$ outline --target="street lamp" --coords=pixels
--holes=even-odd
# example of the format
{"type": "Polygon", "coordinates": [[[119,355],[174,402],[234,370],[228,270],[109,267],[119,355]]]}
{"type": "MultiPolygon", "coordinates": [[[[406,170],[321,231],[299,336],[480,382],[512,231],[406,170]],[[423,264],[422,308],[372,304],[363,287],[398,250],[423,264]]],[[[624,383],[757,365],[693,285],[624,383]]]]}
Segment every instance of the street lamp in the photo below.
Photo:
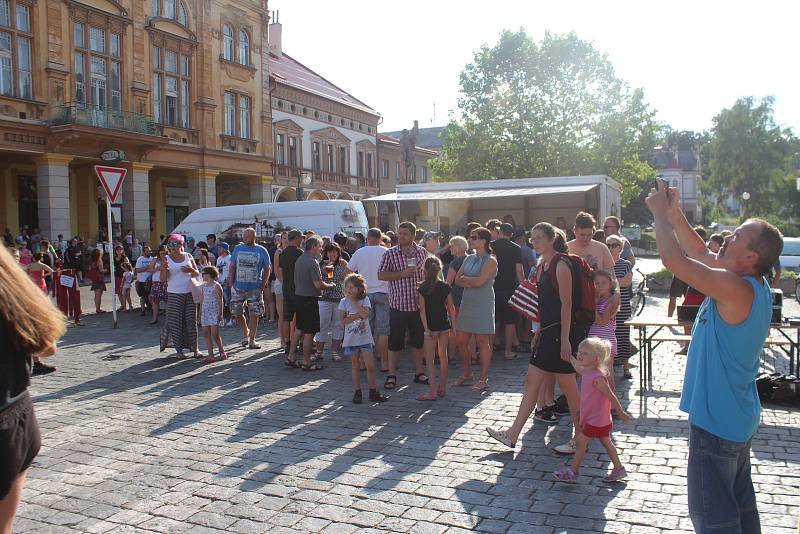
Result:
{"type": "Polygon", "coordinates": [[[742,204],[741,216],[743,221],[745,220],[746,206],[747,200],[748,202],[751,197],[751,196],[749,192],[746,191],[742,193],[741,197],[743,201],[742,204]]]}
{"type": "Polygon", "coordinates": [[[297,176],[296,199],[301,202],[304,198],[303,185],[311,185],[311,178],[310,173],[306,172],[298,172],[297,176]]]}

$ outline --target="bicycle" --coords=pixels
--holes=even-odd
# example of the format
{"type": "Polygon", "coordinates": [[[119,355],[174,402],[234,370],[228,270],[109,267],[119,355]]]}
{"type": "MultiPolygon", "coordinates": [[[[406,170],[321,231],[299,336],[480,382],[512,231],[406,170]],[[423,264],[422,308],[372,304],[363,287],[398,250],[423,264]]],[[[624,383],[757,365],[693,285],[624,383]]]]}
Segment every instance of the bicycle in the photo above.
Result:
{"type": "Polygon", "coordinates": [[[647,277],[637,268],[634,269],[642,278],[633,292],[631,303],[632,317],[639,316],[644,310],[646,303],[646,294],[648,290],[646,286],[647,277]]]}

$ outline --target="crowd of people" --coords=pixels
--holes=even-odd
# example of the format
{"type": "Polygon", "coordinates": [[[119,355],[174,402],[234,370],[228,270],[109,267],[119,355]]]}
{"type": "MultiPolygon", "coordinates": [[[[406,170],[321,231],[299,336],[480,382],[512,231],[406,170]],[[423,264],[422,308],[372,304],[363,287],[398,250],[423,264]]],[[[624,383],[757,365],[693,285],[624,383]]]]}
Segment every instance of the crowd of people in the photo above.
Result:
{"type": "MultiPolygon", "coordinates": [[[[110,260],[115,266],[114,289],[122,310],[132,310],[131,287],[136,291],[142,316],[150,312],[154,326],[161,323],[160,350],[172,347],[179,358],[195,357],[209,364],[229,358],[220,335],[221,327],[240,327],[242,350],[259,350],[259,321],[276,322],[287,368],[312,372],[322,370],[326,353],[334,363],[350,357],[354,403],[363,403],[361,372],[366,371],[369,402],[382,403],[389,399],[378,389],[377,372],[385,373],[384,391],[398,388],[401,352],[410,348],[414,383],[427,386],[416,400],[427,403],[447,397],[449,368],[461,360],[461,375],[451,384],[482,392],[488,388],[494,351],[510,361],[530,353],[522,400],[513,424],[507,429],[487,428],[489,436],[513,450],[529,417],[551,425],[567,414],[572,418],[573,438],[554,447],[556,453],[574,455],[573,463],[553,474],[562,483],[576,483],[589,440],[599,439],[614,466],[603,480],[614,483],[628,476],[611,439],[613,411],[624,423],[630,419],[616,395],[614,366],[621,366],[623,380],[632,378],[627,362],[634,351],[625,321],[631,316],[632,269],[636,259],[616,216],[607,217],[600,231],[592,214],[579,212],[569,238],[563,229],[543,221],[527,232],[498,219],[468,224],[464,235],[443,236],[403,221],[394,233],[372,228],[366,234],[322,236],[292,228],[258,244],[255,228],[245,228],[235,248],[211,235],[197,244],[193,238],[173,233],[155,251],[133,239],[115,243],[110,260]],[[520,287],[533,287],[537,306],[529,315],[511,303],[520,287]],[[198,327],[203,329],[207,354],[200,353],[198,327]],[[555,399],[556,383],[565,400],[555,399]]],[[[711,493],[721,509],[739,506],[741,524],[752,526],[759,521],[749,475],[749,443],[758,421],[758,399],[753,386],[758,356],[769,325],[769,286],[763,279],[775,263],[782,244],[780,234],[765,221],[751,220],[729,236],[708,243],[689,226],[665,185],[647,198],[654,215],[663,262],[702,296],[701,321],[694,326],[681,408],[690,414],[689,501],[693,522],[702,531],[712,528],[723,514],[707,505],[711,493]],[[728,441],[737,444],[733,467],[706,461],[707,451],[728,447],[728,441]],[[746,422],[726,408],[731,405],[746,406],[746,422]],[[727,367],[728,359],[742,365],[727,367]]],[[[69,264],[75,238],[68,243],[20,235],[12,243],[15,260],[44,294],[51,290],[53,268],[69,264]]],[[[11,332],[28,368],[35,370],[62,330],[46,335],[25,328],[11,332]]],[[[91,281],[98,313],[105,284],[102,250],[93,249],[80,269],[91,281]]],[[[12,383],[5,384],[6,405],[22,406],[14,417],[34,417],[24,398],[27,380],[15,367],[12,383]]],[[[35,324],[58,316],[42,300],[35,324]]],[[[24,475],[28,460],[21,456],[15,469],[24,475]]],[[[0,320],[7,322],[21,312],[9,310],[0,320]]],[[[32,434],[28,448],[39,448],[32,434]]],[[[3,490],[15,492],[12,479],[3,490]]]]}

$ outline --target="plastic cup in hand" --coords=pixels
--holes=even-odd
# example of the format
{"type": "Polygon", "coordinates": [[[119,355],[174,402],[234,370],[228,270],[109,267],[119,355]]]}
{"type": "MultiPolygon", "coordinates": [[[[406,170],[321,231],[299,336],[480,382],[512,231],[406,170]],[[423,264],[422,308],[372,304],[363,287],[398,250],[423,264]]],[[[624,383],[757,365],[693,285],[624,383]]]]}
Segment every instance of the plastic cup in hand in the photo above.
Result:
{"type": "Polygon", "coordinates": [[[324,273],[326,278],[330,280],[332,280],[334,275],[334,266],[329,264],[324,266],[324,273]]]}

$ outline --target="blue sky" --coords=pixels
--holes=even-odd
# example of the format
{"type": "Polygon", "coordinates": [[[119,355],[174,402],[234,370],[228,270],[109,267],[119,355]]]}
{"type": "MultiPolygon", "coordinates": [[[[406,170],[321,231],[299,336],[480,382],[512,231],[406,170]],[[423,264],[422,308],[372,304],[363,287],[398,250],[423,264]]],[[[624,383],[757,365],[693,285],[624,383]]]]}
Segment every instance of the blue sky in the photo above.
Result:
{"type": "Polygon", "coordinates": [[[573,31],[609,56],[619,75],[635,87],[643,87],[647,101],[658,111],[657,118],[679,129],[707,130],[718,112],[742,96],[775,96],[775,121],[796,130],[800,127],[800,69],[797,65],[797,36],[800,23],[800,3],[794,0],[757,2],[681,0],[660,3],[623,0],[602,2],[525,0],[484,2],[444,0],[386,2],[378,0],[270,0],[269,10],[280,10],[284,51],[379,111],[384,117],[380,132],[409,127],[416,118],[422,127],[433,125],[433,106],[436,102],[436,125],[446,125],[449,110],[457,110],[459,73],[480,45],[495,43],[501,30],[523,27],[538,40],[547,32],[562,33],[573,31]]]}

